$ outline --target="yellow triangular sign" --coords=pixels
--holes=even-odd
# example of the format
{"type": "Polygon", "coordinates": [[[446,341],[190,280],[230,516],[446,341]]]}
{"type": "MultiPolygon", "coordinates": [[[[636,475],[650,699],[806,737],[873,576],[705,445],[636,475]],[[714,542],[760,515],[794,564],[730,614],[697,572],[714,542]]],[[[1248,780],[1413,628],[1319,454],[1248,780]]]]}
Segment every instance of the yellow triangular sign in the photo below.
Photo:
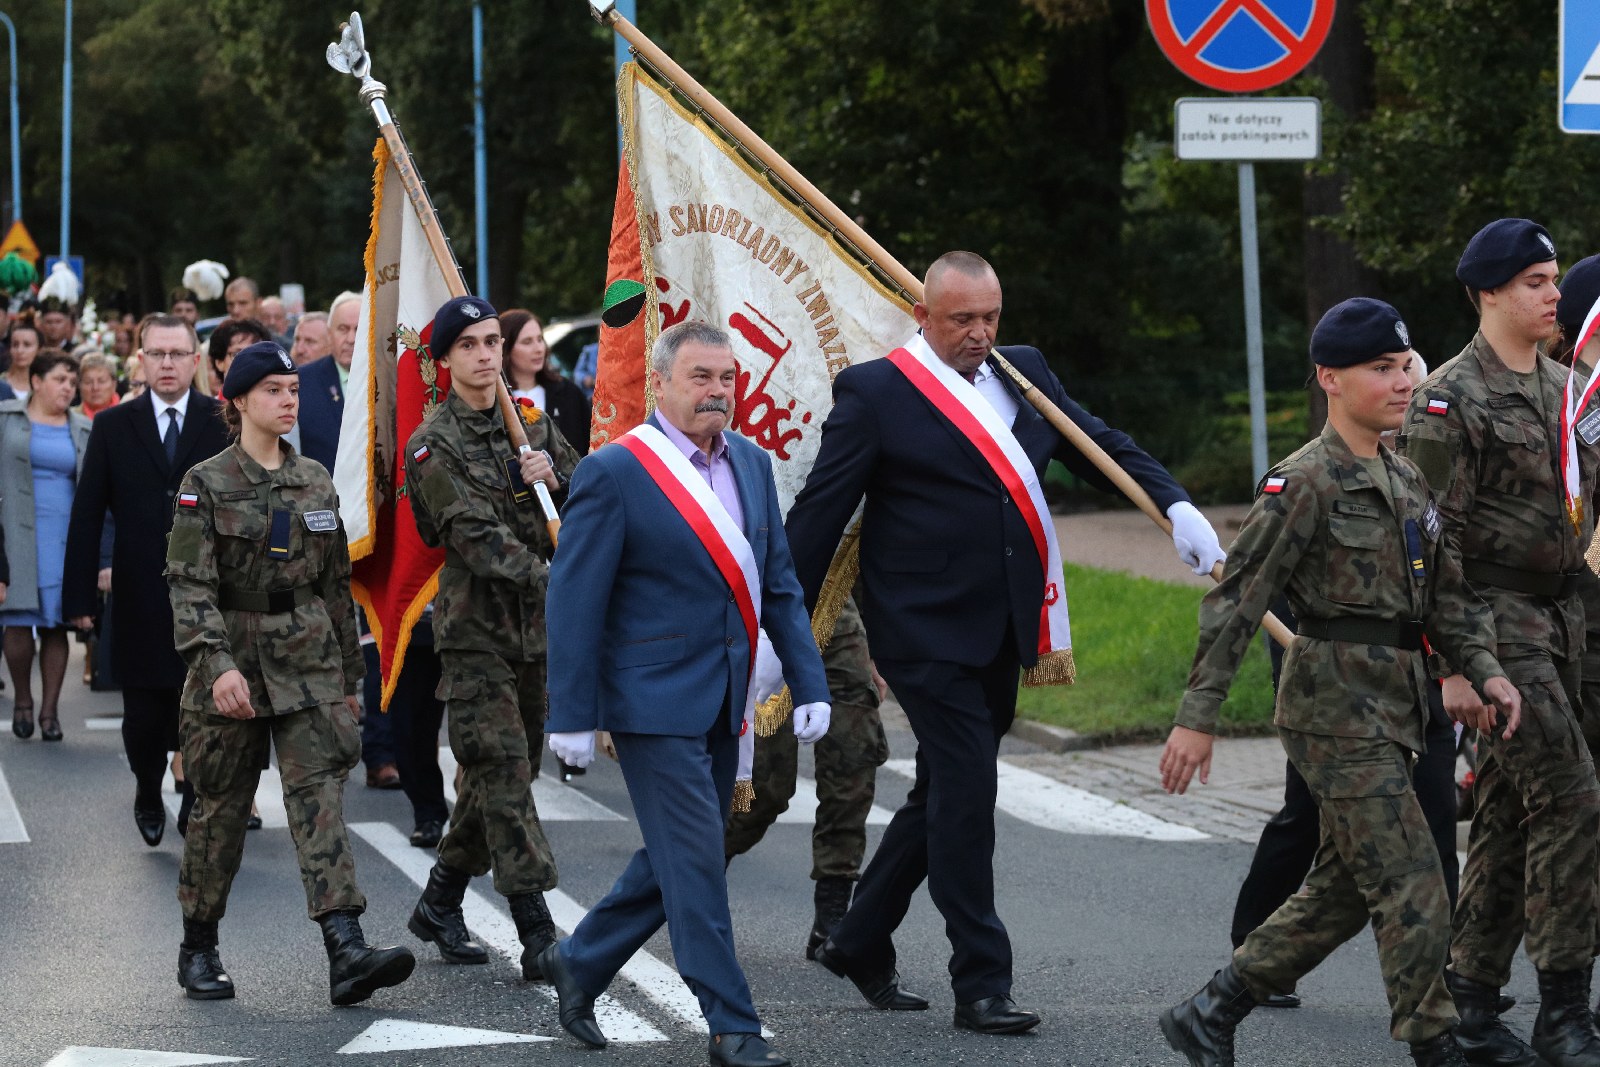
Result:
{"type": "Polygon", "coordinates": [[[26,259],[37,265],[41,255],[40,250],[21,220],[17,219],[11,226],[0,246],[0,257],[14,251],[18,252],[26,259]]]}

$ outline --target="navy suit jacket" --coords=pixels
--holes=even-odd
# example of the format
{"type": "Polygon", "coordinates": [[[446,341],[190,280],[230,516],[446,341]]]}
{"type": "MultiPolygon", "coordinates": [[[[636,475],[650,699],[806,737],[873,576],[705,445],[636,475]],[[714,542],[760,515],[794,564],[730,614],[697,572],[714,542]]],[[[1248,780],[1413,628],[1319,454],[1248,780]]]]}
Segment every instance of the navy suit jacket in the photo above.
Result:
{"type": "MultiPolygon", "coordinates": [[[[751,663],[745,627],[730,590],[700,541],[634,456],[622,447],[605,447],[584,458],[575,470],[563,512],[559,546],[553,559],[546,602],[550,710],[546,730],[551,733],[604,729],[620,732],[690,736],[707,735],[726,705],[743,712],[751,663]]],[[[753,550],[761,583],[761,622],[784,666],[797,705],[829,700],[825,674],[794,573],[768,456],[756,445],[728,431],[725,435],[744,518],[744,532],[753,550]]]]}
{"type": "Polygon", "coordinates": [[[299,421],[301,454],[318,462],[331,473],[334,469],[344,405],[344,389],[334,357],[329,354],[300,368],[300,404],[299,421]]]}
{"type": "MultiPolygon", "coordinates": [[[[1024,667],[1034,665],[1045,579],[1030,533],[996,475],[974,446],[885,358],[845,368],[834,381],[834,405],[824,424],[817,459],[787,518],[787,532],[808,607],[813,607],[846,524],[864,495],[866,500],[860,545],[861,608],[872,655],[889,660],[945,660],[973,667],[993,663],[1010,628],[1024,667]]],[[[1126,435],[1088,413],[1070,399],[1037,348],[1014,346],[998,350],[1148,491],[1162,511],[1188,496],[1169,473],[1126,435]]],[[[1099,488],[1115,493],[1115,487],[1002,377],[1019,404],[1012,430],[1041,478],[1052,457],[1099,488]]]]}

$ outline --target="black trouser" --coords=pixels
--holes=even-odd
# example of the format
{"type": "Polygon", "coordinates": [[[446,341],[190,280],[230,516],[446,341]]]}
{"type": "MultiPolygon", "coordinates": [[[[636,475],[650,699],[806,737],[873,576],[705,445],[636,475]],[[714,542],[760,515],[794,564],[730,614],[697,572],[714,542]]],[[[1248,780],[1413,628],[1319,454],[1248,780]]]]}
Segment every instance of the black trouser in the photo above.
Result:
{"type": "MultiPolygon", "coordinates": [[[[1284,807],[1265,825],[1248,874],[1238,894],[1231,930],[1232,943],[1235,948],[1302,886],[1320,844],[1320,814],[1304,780],[1292,764],[1287,764],[1284,807]]],[[[1426,751],[1413,765],[1413,785],[1438,850],[1452,908],[1458,895],[1459,867],[1456,846],[1455,730],[1444,712],[1439,684],[1430,683],[1426,751]]],[[[1273,604],[1273,612],[1293,629],[1295,622],[1285,599],[1273,604]]],[[[1273,642],[1271,657],[1275,691],[1284,651],[1273,642]]]]}
{"type": "Polygon", "coordinates": [[[944,918],[953,950],[949,967],[956,1002],[964,1003],[1011,991],[1012,955],[1008,935],[995,910],[993,864],[998,743],[1014,719],[1019,665],[1009,634],[996,661],[980,668],[942,662],[875,660],[878,668],[899,701],[918,740],[915,782],[903,806],[896,812],[856,888],[853,904],[833,936],[834,945],[847,962],[871,971],[890,966],[894,961],[893,933],[904,918],[913,895],[926,878],[932,900],[944,918]]]}
{"type": "Polygon", "coordinates": [[[148,803],[159,803],[160,787],[167,764],[168,753],[179,750],[178,732],[181,689],[177,687],[148,688],[125,685],[122,691],[123,708],[122,737],[129,766],[136,779],[139,797],[148,803]]]}
{"type": "MultiPolygon", "coordinates": [[[[430,821],[445,822],[449,819],[439,762],[439,737],[446,706],[435,695],[441,673],[440,659],[434,647],[431,614],[427,614],[414,626],[400,675],[387,712],[396,763],[404,791],[412,805],[415,825],[430,821]]],[[[369,683],[379,685],[375,670],[369,677],[369,683]]],[[[376,709],[379,701],[374,696],[367,706],[376,709]]]]}

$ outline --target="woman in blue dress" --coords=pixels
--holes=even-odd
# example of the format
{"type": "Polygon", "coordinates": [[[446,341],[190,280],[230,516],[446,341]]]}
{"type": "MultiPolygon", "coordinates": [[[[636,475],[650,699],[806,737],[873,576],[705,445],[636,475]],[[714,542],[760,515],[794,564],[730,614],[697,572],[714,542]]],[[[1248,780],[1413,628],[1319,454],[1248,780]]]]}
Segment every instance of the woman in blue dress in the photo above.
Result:
{"type": "Polygon", "coordinates": [[[79,377],[75,359],[55,349],[39,353],[29,368],[30,390],[27,400],[0,400],[0,523],[4,530],[11,579],[0,616],[4,628],[3,653],[15,687],[13,733],[22,740],[33,735],[32,667],[36,652],[40,665],[41,687],[38,723],[41,737],[49,742],[62,739],[57,709],[68,657],[68,632],[60,605],[68,524],[74,491],[89,433],[89,420],[69,410],[79,377]]]}

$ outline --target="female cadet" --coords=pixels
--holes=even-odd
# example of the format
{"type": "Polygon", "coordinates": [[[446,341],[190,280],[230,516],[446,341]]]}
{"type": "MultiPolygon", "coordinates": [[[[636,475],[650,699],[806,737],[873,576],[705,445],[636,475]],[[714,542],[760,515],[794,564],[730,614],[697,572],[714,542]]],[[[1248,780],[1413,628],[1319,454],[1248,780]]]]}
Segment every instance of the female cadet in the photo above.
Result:
{"type": "Polygon", "coordinates": [[[182,698],[180,734],[187,776],[196,793],[180,871],[179,896],[185,918],[177,977],[191,999],[232,998],[235,990],[219,959],[216,930],[241,858],[248,811],[271,745],[277,752],[290,828],[299,859],[310,915],[321,927],[330,962],[330,993],[334,1005],[354,1004],[409,977],[415,960],[406,948],[373,949],[366,945],[358,920],[366,901],[358,889],[342,809],[342,786],[360,754],[360,729],[356,719],[363,670],[349,588],[350,564],[334,488],[326,470],[280,441],[298,417],[297,367],[278,344],[261,341],[235,355],[224,382],[224,416],[235,438],[234,446],[191,469],[178,494],[166,568],[175,619],[175,645],[190,667],[182,698]]]}

